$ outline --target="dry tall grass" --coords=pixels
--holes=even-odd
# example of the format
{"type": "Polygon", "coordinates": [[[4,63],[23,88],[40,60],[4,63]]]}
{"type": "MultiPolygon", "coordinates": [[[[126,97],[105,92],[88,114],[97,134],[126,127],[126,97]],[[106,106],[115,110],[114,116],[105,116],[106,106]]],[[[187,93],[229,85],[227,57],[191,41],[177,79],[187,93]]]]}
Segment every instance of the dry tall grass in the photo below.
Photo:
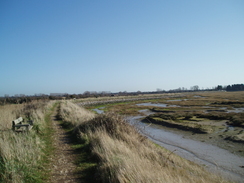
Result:
{"type": "MultiPolygon", "coordinates": [[[[75,128],[80,130],[80,136],[90,144],[91,151],[99,160],[96,177],[98,182],[110,182],[112,183],[117,182],[124,183],[131,182],[142,183],[149,182],[186,183],[196,182],[201,183],[218,182],[226,182],[221,178],[205,170],[200,166],[189,161],[185,160],[166,150],[158,147],[137,131],[137,129],[132,126],[120,116],[113,114],[104,114],[91,118],[90,113],[79,107],[79,108],[74,107],[73,104],[67,103],[66,104],[61,106],[61,111],[63,106],[67,108],[71,105],[69,112],[66,112],[66,119],[75,119],[74,125],[78,127],[75,128]],[[79,120],[79,115],[86,115],[86,112],[91,120],[79,120]],[[71,108],[75,108],[75,110],[71,110],[71,108]]],[[[81,119],[89,119],[84,117],[81,119]]]]}
{"type": "Polygon", "coordinates": [[[20,104],[14,104],[12,105],[8,105],[0,106],[0,117],[1,115],[0,124],[0,129],[1,131],[11,129],[11,125],[12,125],[11,121],[18,118],[22,112],[24,107],[24,105],[20,104]]]}
{"type": "Polygon", "coordinates": [[[61,102],[58,114],[60,118],[62,118],[63,121],[70,123],[74,126],[76,126],[80,124],[93,118],[94,118],[95,114],[94,113],[87,110],[83,108],[82,108],[75,104],[71,102],[67,101],[63,102],[61,102]]]}
{"type": "Polygon", "coordinates": [[[42,139],[38,134],[41,130],[45,128],[44,116],[46,111],[52,104],[44,102],[33,102],[28,104],[22,104],[16,105],[16,104],[1,106],[0,111],[1,120],[0,135],[0,182],[12,183],[31,182],[35,182],[39,180],[40,176],[39,172],[41,168],[40,165],[40,161],[43,154],[43,150],[45,145],[42,139]],[[25,119],[32,120],[34,121],[34,128],[28,133],[16,133],[11,130],[11,121],[19,117],[21,116],[25,119]]]}

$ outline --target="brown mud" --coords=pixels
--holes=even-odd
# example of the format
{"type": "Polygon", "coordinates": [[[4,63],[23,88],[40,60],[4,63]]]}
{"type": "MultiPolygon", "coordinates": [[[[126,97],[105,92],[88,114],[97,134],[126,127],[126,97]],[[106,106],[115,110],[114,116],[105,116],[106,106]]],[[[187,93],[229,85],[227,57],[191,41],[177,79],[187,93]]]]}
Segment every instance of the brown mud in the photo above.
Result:
{"type": "MultiPolygon", "coordinates": [[[[211,133],[198,133],[198,130],[193,129],[184,127],[183,129],[170,126],[166,126],[162,124],[161,123],[160,127],[166,130],[177,134],[181,134],[185,138],[191,139],[203,142],[216,146],[229,151],[234,154],[241,155],[239,156],[244,156],[244,145],[242,141],[236,141],[230,138],[234,138],[238,133],[241,134],[243,133],[243,128],[239,127],[226,127],[225,125],[225,121],[223,120],[218,123],[219,126],[211,133]]],[[[153,123],[158,125],[160,123],[153,123]]],[[[207,122],[205,123],[209,123],[211,122],[207,122]]],[[[214,124],[216,125],[216,121],[214,124]]]]}

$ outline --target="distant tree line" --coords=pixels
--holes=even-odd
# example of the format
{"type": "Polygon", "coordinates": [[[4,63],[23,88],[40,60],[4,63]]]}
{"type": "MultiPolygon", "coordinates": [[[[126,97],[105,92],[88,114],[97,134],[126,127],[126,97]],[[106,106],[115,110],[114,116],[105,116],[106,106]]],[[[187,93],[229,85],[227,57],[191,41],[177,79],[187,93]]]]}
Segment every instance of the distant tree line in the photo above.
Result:
{"type": "Polygon", "coordinates": [[[216,89],[217,90],[234,91],[244,91],[244,84],[234,84],[232,85],[225,86],[219,85],[217,86],[216,89]]]}
{"type": "Polygon", "coordinates": [[[244,84],[236,84],[232,85],[230,86],[229,84],[226,88],[226,91],[244,91],[244,84]]]}
{"type": "Polygon", "coordinates": [[[142,91],[130,92],[124,91],[122,92],[112,93],[108,91],[97,92],[95,91],[86,91],[82,94],[78,94],[58,93],[51,93],[50,95],[42,94],[36,94],[32,96],[27,96],[23,94],[17,94],[13,96],[5,95],[4,97],[0,97],[0,105],[11,104],[17,104],[28,103],[33,101],[42,100],[52,100],[77,99],[93,97],[95,98],[102,97],[126,96],[132,96],[148,94],[170,93],[188,92],[205,91],[222,91],[220,90],[229,91],[244,91],[244,84],[234,84],[232,85],[225,86],[219,85],[210,89],[202,89],[197,85],[193,86],[188,89],[183,87],[166,91],[159,88],[155,91],[141,92],[142,91]]]}

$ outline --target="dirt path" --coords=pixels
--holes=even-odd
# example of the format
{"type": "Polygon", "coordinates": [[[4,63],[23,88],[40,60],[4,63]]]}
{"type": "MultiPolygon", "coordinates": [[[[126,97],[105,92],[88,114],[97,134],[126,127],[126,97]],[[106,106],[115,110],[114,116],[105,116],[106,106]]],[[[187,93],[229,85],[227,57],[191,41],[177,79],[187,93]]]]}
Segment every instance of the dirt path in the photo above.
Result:
{"type": "Polygon", "coordinates": [[[52,170],[50,180],[51,183],[69,183],[82,182],[77,171],[77,167],[75,164],[76,160],[78,159],[78,155],[75,151],[71,146],[72,145],[69,136],[66,131],[65,131],[57,120],[56,117],[57,112],[57,108],[56,108],[53,113],[51,117],[54,130],[53,143],[55,150],[54,149],[54,154],[51,158],[51,165],[50,169],[52,170]]]}

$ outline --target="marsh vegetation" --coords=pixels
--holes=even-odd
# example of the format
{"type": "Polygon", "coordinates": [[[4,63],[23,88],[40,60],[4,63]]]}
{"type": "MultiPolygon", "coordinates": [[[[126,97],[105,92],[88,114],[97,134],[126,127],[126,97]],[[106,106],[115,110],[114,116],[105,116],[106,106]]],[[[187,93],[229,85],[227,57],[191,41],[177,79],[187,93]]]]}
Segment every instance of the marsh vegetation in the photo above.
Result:
{"type": "Polygon", "coordinates": [[[160,124],[168,127],[175,128],[181,130],[185,130],[190,131],[194,133],[203,133],[207,134],[213,138],[220,138],[231,141],[240,143],[244,143],[244,133],[243,129],[244,125],[244,92],[215,92],[211,93],[202,93],[200,98],[193,95],[189,95],[182,99],[178,101],[164,101],[170,106],[168,107],[151,107],[149,110],[155,113],[146,117],[144,121],[149,122],[160,124]],[[181,107],[170,107],[171,105],[176,105],[181,107]]]}
{"type": "MultiPolygon", "coordinates": [[[[167,131],[173,134],[178,134],[184,138],[184,143],[188,139],[204,142],[207,144],[216,146],[225,149],[234,154],[244,156],[243,137],[243,122],[241,121],[243,118],[243,92],[233,92],[229,93],[225,92],[204,92],[202,93],[199,92],[195,93],[187,93],[183,96],[167,97],[159,99],[139,101],[134,101],[126,103],[94,106],[99,108],[101,112],[113,111],[125,116],[138,116],[137,118],[145,119],[142,121],[153,128],[157,128],[158,130],[150,130],[149,135],[154,137],[153,131],[159,133],[159,128],[162,129],[162,135],[167,133],[163,132],[163,131],[167,131]]],[[[229,163],[231,170],[231,166],[242,175],[242,160],[235,163],[236,164],[229,163]]],[[[219,159],[220,163],[224,163],[225,159],[219,159]]],[[[230,157],[224,157],[230,160],[233,155],[229,154],[230,157]]],[[[176,142],[176,144],[181,142],[181,140],[176,142]]],[[[184,144],[180,146],[184,149],[184,144]]],[[[223,157],[220,153],[218,157],[223,157]]],[[[162,141],[168,141],[168,138],[162,141]]],[[[89,109],[93,109],[90,105],[89,109]]]]}
{"type": "MultiPolygon", "coordinates": [[[[70,110],[75,105],[65,101],[61,106],[60,111],[60,116],[62,119],[66,118],[68,123],[72,123],[74,128],[73,132],[79,135],[80,141],[81,143],[86,144],[86,146],[97,163],[90,166],[95,166],[95,182],[174,182],[225,182],[222,178],[205,170],[204,168],[187,160],[185,160],[165,149],[156,145],[150,141],[144,136],[139,133],[138,129],[128,123],[122,116],[115,113],[108,112],[104,114],[100,114],[90,118],[91,116],[90,112],[86,113],[89,115],[85,119],[91,118],[88,120],[80,120],[76,122],[69,121],[69,118],[78,119],[80,118],[73,117],[80,114],[79,110],[70,110]]],[[[83,108],[80,110],[84,112],[83,108]]]]}
{"type": "MultiPolygon", "coordinates": [[[[156,99],[150,99],[138,101],[133,101],[125,103],[121,103],[96,106],[99,107],[103,107],[102,111],[112,111],[123,115],[132,116],[140,115],[142,116],[146,116],[143,121],[146,123],[154,123],[172,129],[185,131],[202,134],[206,134],[208,137],[216,139],[223,139],[234,142],[243,143],[244,141],[244,92],[201,92],[197,93],[188,93],[180,96],[178,95],[168,97],[166,96],[156,99]]],[[[90,106],[88,109],[95,108],[90,106]]]]}
{"type": "Polygon", "coordinates": [[[48,180],[50,167],[49,155],[53,153],[52,140],[52,124],[50,121],[50,112],[54,107],[58,107],[58,113],[57,117],[61,122],[62,126],[68,131],[75,140],[80,154],[80,160],[77,165],[77,171],[81,172],[84,182],[227,182],[218,175],[211,173],[201,166],[182,158],[170,151],[155,144],[146,137],[140,133],[139,129],[132,125],[126,120],[125,116],[143,116],[146,123],[156,123],[169,130],[188,132],[194,137],[206,140],[221,139],[233,143],[243,145],[243,103],[244,99],[243,92],[212,92],[208,93],[192,93],[161,95],[147,97],[143,96],[132,97],[126,100],[120,98],[113,101],[112,97],[101,99],[97,103],[95,99],[83,101],[62,101],[58,104],[56,101],[50,102],[45,101],[31,102],[27,104],[16,104],[0,106],[1,123],[0,124],[0,178],[1,182],[45,182],[48,180]],[[11,130],[11,121],[21,116],[27,120],[34,120],[34,127],[29,133],[16,133],[11,130]],[[95,108],[99,108],[105,112],[101,114],[96,114],[90,110],[95,108]],[[85,103],[90,105],[78,106],[85,103]]]}

